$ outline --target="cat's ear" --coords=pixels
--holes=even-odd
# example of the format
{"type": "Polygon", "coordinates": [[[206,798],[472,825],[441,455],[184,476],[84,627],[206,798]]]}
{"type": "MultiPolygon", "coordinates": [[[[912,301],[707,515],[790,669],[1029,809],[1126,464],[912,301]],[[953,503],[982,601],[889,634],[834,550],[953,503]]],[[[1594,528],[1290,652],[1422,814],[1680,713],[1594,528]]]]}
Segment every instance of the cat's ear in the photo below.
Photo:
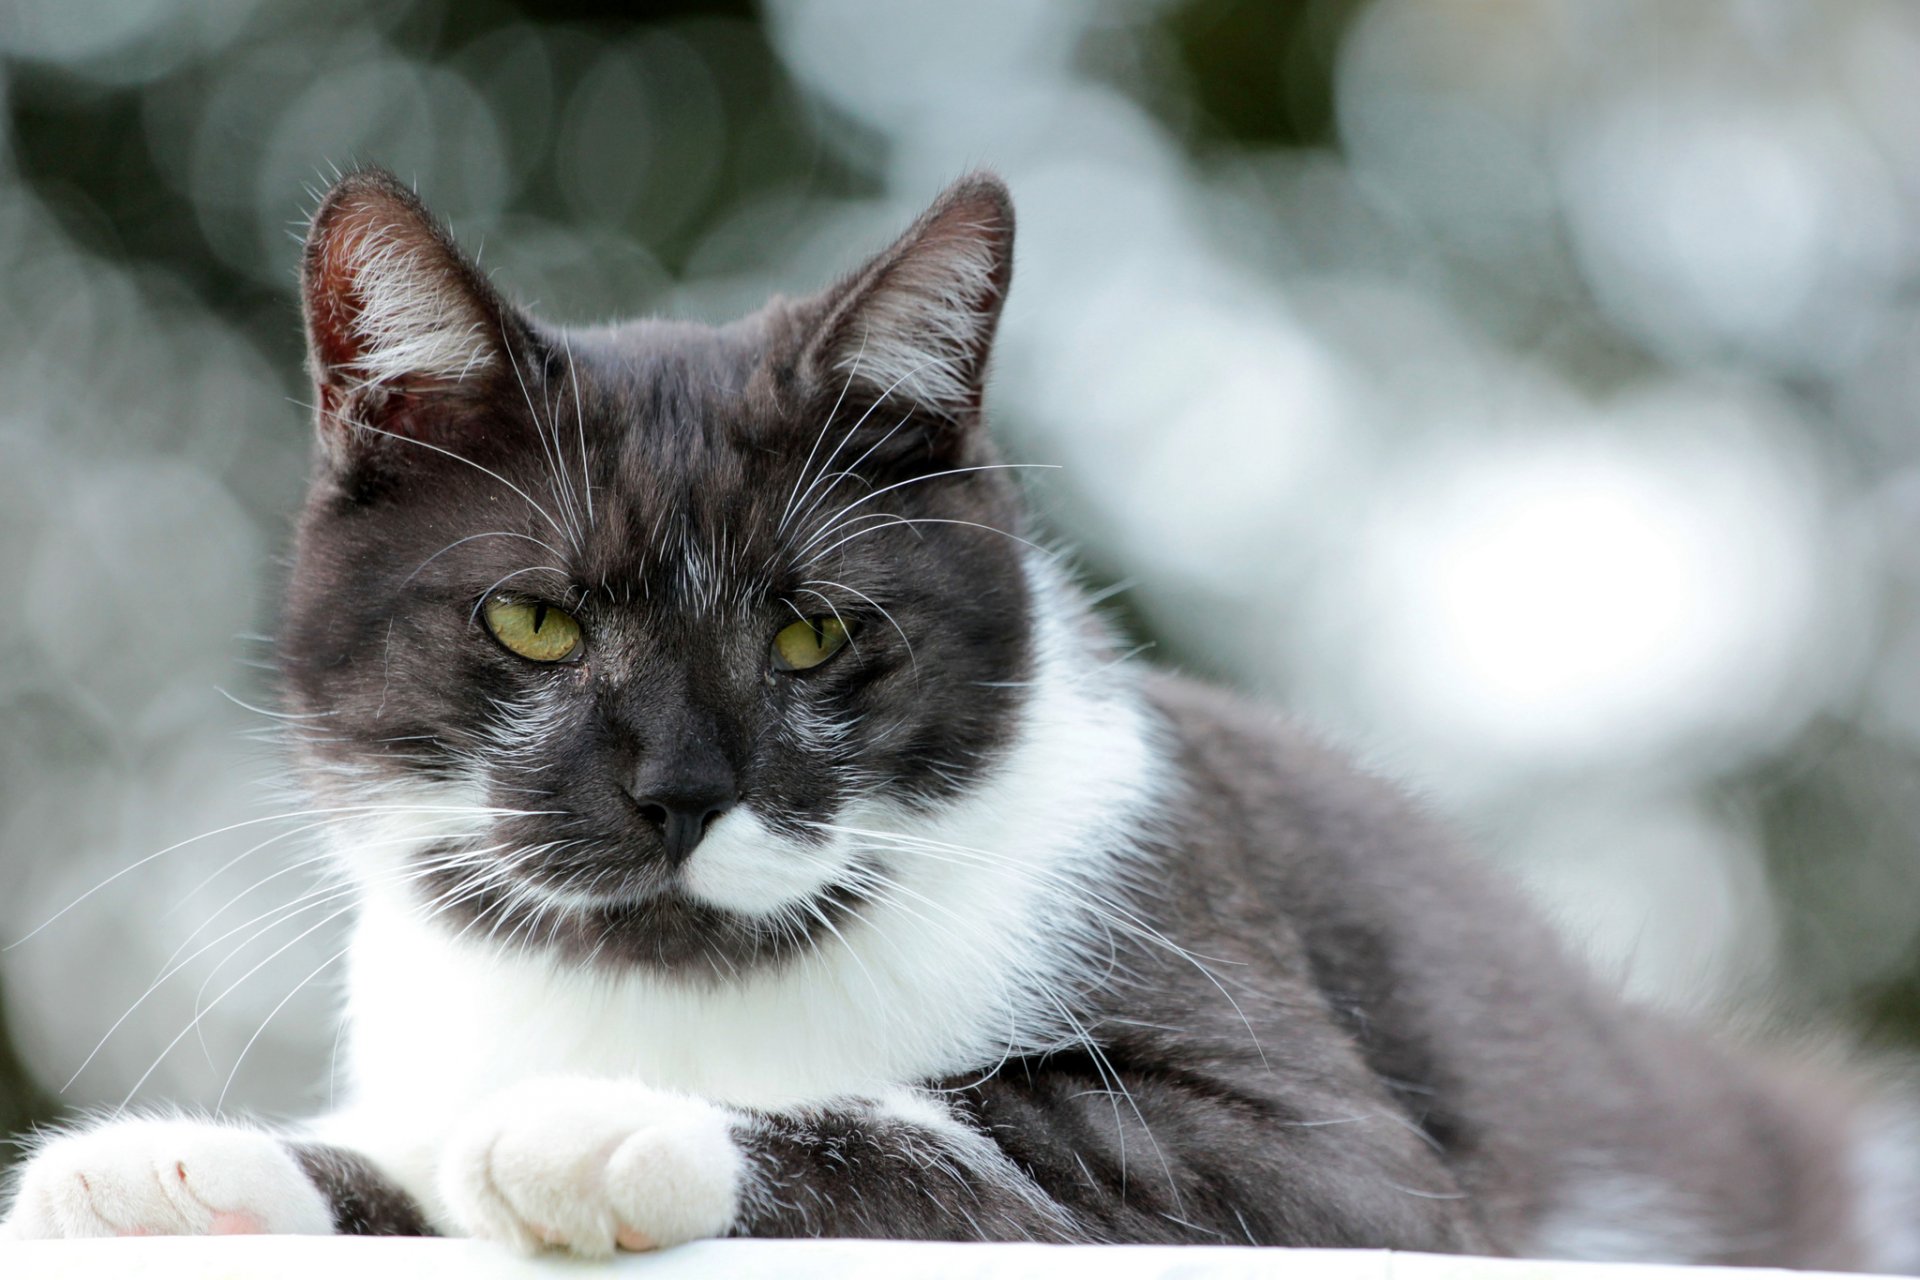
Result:
{"type": "Polygon", "coordinates": [[[385,436],[430,437],[444,434],[457,424],[462,404],[481,397],[492,380],[511,368],[509,331],[520,327],[517,318],[413,192],[384,170],[369,169],[347,174],[328,191],[312,219],[303,258],[303,301],[317,419],[322,440],[336,460],[385,436]]]}
{"type": "Polygon", "coordinates": [[[1014,218],[1009,192],[996,176],[979,172],[952,184],[897,241],[824,295],[824,313],[806,352],[811,374],[821,382],[860,387],[868,396],[907,402],[948,421],[963,422],[978,414],[991,344],[1011,279],[1014,218]]]}

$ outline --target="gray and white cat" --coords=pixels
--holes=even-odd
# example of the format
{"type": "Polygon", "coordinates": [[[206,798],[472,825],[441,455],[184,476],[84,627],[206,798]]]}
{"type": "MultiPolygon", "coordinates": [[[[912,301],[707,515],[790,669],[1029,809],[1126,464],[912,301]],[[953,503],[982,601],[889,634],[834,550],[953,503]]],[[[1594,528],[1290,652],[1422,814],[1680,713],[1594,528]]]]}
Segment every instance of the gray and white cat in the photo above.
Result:
{"type": "Polygon", "coordinates": [[[1621,1003],[1573,967],[1544,929],[1386,786],[1230,695],[1127,662],[1055,559],[1027,543],[1018,488],[982,428],[982,380],[1011,269],[1013,214],[1003,186],[981,175],[952,186],[895,244],[831,289],[717,329],[659,321],[559,331],[509,306],[404,186],[372,170],[340,180],[312,220],[303,273],[319,444],[279,648],[302,778],[361,897],[345,1006],[350,1103],[294,1132],[145,1118],[54,1136],[27,1165],[6,1228],[18,1237],[247,1231],[469,1234],[593,1255],[725,1235],[1287,1244],[1868,1269],[1920,1267],[1920,1202],[1886,1115],[1866,1090],[1737,1055],[1621,1003]]]}

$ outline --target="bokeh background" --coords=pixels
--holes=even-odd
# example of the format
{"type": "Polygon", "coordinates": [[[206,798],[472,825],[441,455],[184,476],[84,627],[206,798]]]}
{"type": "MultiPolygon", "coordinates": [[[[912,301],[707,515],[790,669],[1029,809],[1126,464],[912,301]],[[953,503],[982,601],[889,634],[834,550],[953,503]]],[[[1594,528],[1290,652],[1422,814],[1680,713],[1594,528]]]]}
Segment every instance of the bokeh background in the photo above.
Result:
{"type": "Polygon", "coordinates": [[[313,890],[311,838],[276,791],[265,642],[308,451],[294,281],[300,219],[334,166],[378,160],[415,183],[507,290],[556,318],[595,320],[648,311],[717,319],[825,282],[891,236],[947,179],[983,163],[1006,175],[1021,211],[1017,281],[998,354],[991,405],[1012,454],[1052,464],[1036,501],[1152,656],[1269,696],[1420,789],[1477,847],[1526,883],[1609,975],[1644,997],[1721,1017],[1896,1047],[1920,1040],[1920,9],[1902,0],[1474,0],[1014,0],[619,4],[428,0],[10,0],[0,7],[0,941],[2,1131],[65,1107],[148,1099],[288,1114],[326,1099],[343,900],[313,890]]]}

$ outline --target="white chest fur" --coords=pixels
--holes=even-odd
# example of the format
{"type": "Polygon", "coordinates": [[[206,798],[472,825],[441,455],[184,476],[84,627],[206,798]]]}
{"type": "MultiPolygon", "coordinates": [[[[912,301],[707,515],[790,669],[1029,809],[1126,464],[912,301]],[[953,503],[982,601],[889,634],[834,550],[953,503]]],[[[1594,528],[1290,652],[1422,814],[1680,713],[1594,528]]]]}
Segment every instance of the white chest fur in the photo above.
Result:
{"type": "Polygon", "coordinates": [[[449,945],[444,930],[377,905],[362,919],[353,954],[350,1060],[354,1094],[358,1099],[436,1108],[461,1106],[517,1082],[545,1074],[582,1074],[629,1078],[726,1102],[772,1108],[864,1092],[958,1068],[990,1044],[986,1016],[1006,999],[988,976],[951,967],[945,974],[927,973],[932,956],[907,956],[877,973],[844,963],[810,961],[751,982],[706,991],[645,978],[570,973],[537,957],[495,957],[474,944],[449,945]]]}

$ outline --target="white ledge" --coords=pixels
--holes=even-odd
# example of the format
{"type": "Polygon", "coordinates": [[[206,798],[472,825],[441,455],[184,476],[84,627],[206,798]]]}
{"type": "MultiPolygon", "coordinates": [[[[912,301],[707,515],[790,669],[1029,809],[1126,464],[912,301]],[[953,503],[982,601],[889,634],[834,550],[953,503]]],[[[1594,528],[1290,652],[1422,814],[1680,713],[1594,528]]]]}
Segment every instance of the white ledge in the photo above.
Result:
{"type": "Polygon", "coordinates": [[[935,1244],[841,1240],[736,1240],[700,1242],[655,1254],[623,1255],[607,1264],[585,1264],[557,1257],[528,1258],[495,1245],[468,1240],[271,1236],[0,1242],[0,1276],[7,1280],[173,1280],[307,1280],[378,1280],[384,1276],[416,1280],[553,1280],[601,1274],[634,1280],[920,1280],[1145,1280],[1151,1277],[1296,1280],[1708,1280],[1715,1276],[1744,1280],[1769,1275],[1811,1277],[1829,1273],[1519,1260],[1355,1250],[1297,1250],[1186,1246],[1085,1247],[1020,1244],[935,1244]]]}

